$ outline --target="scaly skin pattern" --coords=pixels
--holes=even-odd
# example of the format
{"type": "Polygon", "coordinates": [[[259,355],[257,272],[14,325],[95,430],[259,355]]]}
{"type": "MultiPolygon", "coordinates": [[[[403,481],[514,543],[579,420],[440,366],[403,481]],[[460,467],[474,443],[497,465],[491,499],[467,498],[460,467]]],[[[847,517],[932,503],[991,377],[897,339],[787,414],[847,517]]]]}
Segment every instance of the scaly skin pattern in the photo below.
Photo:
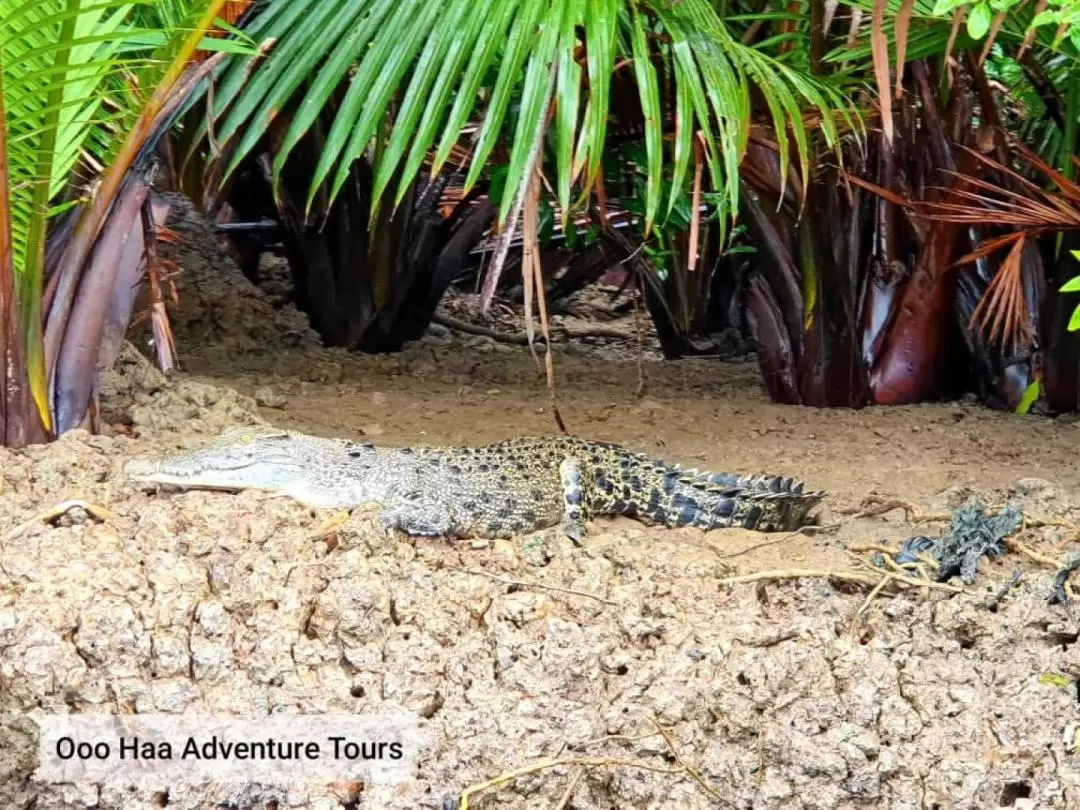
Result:
{"type": "Polygon", "coordinates": [[[125,466],[126,474],[138,482],[198,489],[262,490],[290,497],[309,506],[351,509],[375,504],[381,507],[380,521],[384,528],[422,536],[503,538],[558,525],[575,543],[582,537],[585,523],[594,516],[623,515],[650,525],[712,529],[738,527],[761,531],[793,531],[806,523],[808,512],[824,498],[822,492],[804,492],[802,483],[771,475],[744,476],[684,469],[613,444],[567,437],[519,438],[482,446],[392,448],[265,428],[228,429],[216,442],[203,449],[159,461],[135,460],[125,466]]]}

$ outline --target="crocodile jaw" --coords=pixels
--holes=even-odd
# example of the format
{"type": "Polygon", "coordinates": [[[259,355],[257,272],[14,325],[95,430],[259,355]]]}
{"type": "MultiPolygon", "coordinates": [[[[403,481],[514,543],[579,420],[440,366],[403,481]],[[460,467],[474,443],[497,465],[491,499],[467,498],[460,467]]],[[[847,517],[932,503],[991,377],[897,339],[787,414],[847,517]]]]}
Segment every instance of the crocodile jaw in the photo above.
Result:
{"type": "Polygon", "coordinates": [[[142,459],[131,460],[123,466],[124,474],[140,484],[154,484],[180,488],[234,492],[254,490],[290,497],[304,505],[315,508],[353,508],[359,504],[380,501],[381,490],[366,486],[360,481],[345,487],[321,485],[301,463],[282,459],[264,460],[230,459],[226,461],[216,457],[209,465],[199,453],[189,456],[157,461],[142,459]]]}
{"type": "Polygon", "coordinates": [[[133,460],[124,465],[124,473],[130,478],[141,483],[165,485],[189,489],[204,489],[238,491],[250,489],[286,493],[301,482],[303,471],[300,465],[286,462],[238,461],[232,464],[202,464],[196,455],[188,458],[169,459],[158,461],[139,459],[133,460]]]}

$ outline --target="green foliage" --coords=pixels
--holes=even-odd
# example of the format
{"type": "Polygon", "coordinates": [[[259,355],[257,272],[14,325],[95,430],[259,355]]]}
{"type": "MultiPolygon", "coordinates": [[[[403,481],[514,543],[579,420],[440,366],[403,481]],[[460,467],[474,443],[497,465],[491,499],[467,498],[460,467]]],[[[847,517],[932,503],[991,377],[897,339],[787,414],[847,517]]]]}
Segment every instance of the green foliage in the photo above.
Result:
{"type": "MultiPolygon", "coordinates": [[[[8,166],[12,190],[11,209],[15,269],[21,279],[35,274],[44,221],[57,213],[57,202],[81,160],[88,158],[96,165],[109,165],[149,93],[161,78],[178,43],[177,34],[190,30],[194,18],[208,5],[207,0],[160,0],[151,4],[119,0],[0,0],[0,65],[4,72],[4,96],[8,134],[8,166]]],[[[206,49],[227,48],[253,53],[243,39],[226,44],[226,40],[203,40],[206,49]]]]}
{"type": "Polygon", "coordinates": [[[1038,682],[1042,685],[1048,685],[1063,689],[1075,688],[1075,681],[1064,675],[1051,672],[1044,672],[1039,675],[1038,682]]]}
{"type": "Polygon", "coordinates": [[[1037,379],[1029,384],[1022,393],[1020,401],[1015,410],[1016,413],[1022,415],[1029,413],[1031,408],[1038,400],[1041,393],[1041,382],[1037,379]]]}
{"type": "MultiPolygon", "coordinates": [[[[42,309],[45,246],[49,223],[57,214],[88,198],[90,180],[116,161],[145,104],[173,65],[192,29],[194,20],[211,7],[211,0],[161,0],[151,3],[122,0],[0,0],[0,69],[3,75],[3,126],[6,130],[6,165],[10,191],[7,199],[1,200],[11,233],[10,265],[0,267],[0,273],[12,273],[20,305],[19,324],[31,388],[44,425],[50,426],[47,386],[47,366],[42,309]]],[[[242,48],[242,41],[223,47],[242,48]]]]}
{"type": "Polygon", "coordinates": [[[102,162],[110,157],[112,127],[119,117],[115,105],[106,106],[123,72],[132,68],[120,54],[126,37],[138,33],[129,22],[135,6],[131,2],[86,0],[44,0],[36,3],[0,0],[0,69],[5,77],[3,86],[7,147],[10,199],[0,201],[7,209],[12,241],[11,267],[3,272],[13,271],[21,310],[19,316],[31,388],[46,426],[48,418],[41,308],[47,223],[60,209],[60,198],[85,150],[102,162]]]}
{"type": "Polygon", "coordinates": [[[256,67],[250,59],[235,58],[222,73],[213,108],[219,142],[235,138],[237,147],[227,171],[232,173],[264,135],[272,119],[296,93],[300,100],[274,161],[275,183],[292,150],[326,108],[333,106],[333,119],[309,191],[308,208],[324,183],[333,199],[347,180],[351,162],[369,153],[375,132],[393,103],[393,126],[374,172],[376,198],[391,190],[393,205],[399,204],[428,154],[434,151],[434,170],[444,165],[467,123],[479,119],[466,184],[470,190],[484,175],[497,142],[507,143],[509,158],[498,210],[504,221],[528,175],[538,129],[550,125],[554,141],[549,172],[561,210],[567,213],[590,193],[600,169],[610,114],[611,83],[615,65],[625,61],[637,86],[645,120],[645,223],[649,229],[664,209],[661,88],[674,78],[677,135],[671,159],[676,179],[686,176],[695,129],[703,133],[712,186],[727,195],[729,211],[736,209],[739,190],[737,171],[749,134],[751,86],[760,89],[787,162],[789,136],[802,167],[809,164],[810,138],[801,116],[805,107],[816,108],[824,118],[821,130],[828,144],[837,145],[836,113],[850,107],[837,86],[811,78],[765,51],[742,44],[708,0],[644,0],[448,0],[269,0],[247,32],[258,40],[277,37],[273,52],[256,67]],[[553,99],[555,112],[548,122],[548,100],[553,99]],[[584,65],[576,57],[584,45],[584,65]],[[342,86],[345,94],[331,103],[342,86]]]}
{"type": "MultiPolygon", "coordinates": [[[[1060,292],[1064,293],[1071,292],[1080,292],[1080,276],[1076,276],[1068,281],[1061,287],[1060,292]]],[[[1068,331],[1076,331],[1080,330],[1080,303],[1074,310],[1070,319],[1068,326],[1068,331]]],[[[1080,260],[1080,251],[1071,251],[1074,258],[1080,260]]]]}
{"type": "Polygon", "coordinates": [[[1048,7],[1037,15],[1019,14],[1027,4],[1027,0],[978,0],[974,2],[967,0],[936,0],[931,15],[941,18],[951,18],[959,10],[966,8],[966,33],[973,41],[980,41],[988,34],[997,14],[1016,15],[1025,32],[1031,29],[1052,29],[1052,47],[1057,47],[1068,37],[1076,48],[1080,48],[1080,0],[1049,0],[1048,7]]]}

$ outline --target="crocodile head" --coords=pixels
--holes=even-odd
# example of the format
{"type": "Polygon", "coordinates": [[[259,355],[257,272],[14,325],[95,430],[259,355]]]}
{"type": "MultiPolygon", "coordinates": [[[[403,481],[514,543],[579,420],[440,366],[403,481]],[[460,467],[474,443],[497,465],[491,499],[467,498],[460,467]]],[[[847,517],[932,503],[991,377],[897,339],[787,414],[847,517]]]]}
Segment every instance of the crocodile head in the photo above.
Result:
{"type": "Polygon", "coordinates": [[[158,460],[138,459],[127,462],[123,472],[135,481],[194,489],[211,489],[233,491],[253,489],[288,495],[311,505],[335,505],[339,498],[326,485],[331,472],[347,461],[355,468],[362,467],[362,457],[374,453],[370,445],[311,437],[280,430],[261,427],[229,428],[213,443],[202,449],[158,460]]]}

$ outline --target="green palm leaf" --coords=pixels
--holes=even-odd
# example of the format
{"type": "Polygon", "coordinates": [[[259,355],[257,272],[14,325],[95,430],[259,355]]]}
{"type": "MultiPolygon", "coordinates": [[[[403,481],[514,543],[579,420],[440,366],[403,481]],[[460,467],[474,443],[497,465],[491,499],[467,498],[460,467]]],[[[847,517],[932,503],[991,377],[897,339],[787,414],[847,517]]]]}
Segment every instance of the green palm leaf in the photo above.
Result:
{"type": "MultiPolygon", "coordinates": [[[[92,196],[86,190],[99,168],[120,160],[119,171],[124,172],[145,137],[145,132],[126,140],[148,101],[139,88],[155,89],[169,75],[176,79],[206,26],[194,28],[194,21],[214,4],[209,0],[161,0],[152,6],[121,0],[0,0],[0,68],[4,73],[3,100],[9,192],[0,204],[6,206],[11,237],[10,266],[20,306],[19,319],[30,387],[44,426],[51,428],[49,373],[58,356],[82,263],[91,248],[97,229],[87,230],[74,255],[65,257],[54,307],[60,318],[45,334],[42,308],[45,244],[51,218],[81,198],[88,199],[103,216],[119,183],[119,173],[92,196]],[[126,162],[120,159],[124,149],[131,151],[126,162]],[[191,39],[186,51],[179,47],[191,39]]],[[[235,42],[226,47],[243,47],[235,42]]]]}
{"type": "Polygon", "coordinates": [[[570,208],[572,189],[584,201],[597,179],[607,137],[613,72],[618,59],[631,64],[646,120],[647,218],[650,226],[659,213],[665,157],[659,75],[674,78],[677,132],[672,154],[674,181],[685,181],[694,131],[702,132],[713,187],[723,190],[729,211],[738,210],[738,172],[751,122],[751,85],[760,89],[783,146],[790,135],[803,168],[808,165],[811,140],[801,118],[807,107],[820,110],[826,142],[837,144],[833,113],[847,104],[839,90],[739,41],[708,0],[640,0],[448,0],[333,2],[326,0],[268,0],[253,24],[277,37],[271,56],[259,64],[237,58],[224,71],[214,113],[225,118],[218,140],[234,138],[239,146],[230,169],[263,137],[272,117],[292,98],[299,103],[275,158],[276,178],[293,148],[325,110],[333,119],[308,193],[309,202],[325,183],[333,200],[357,157],[372,156],[373,135],[389,110],[393,123],[378,155],[374,185],[380,198],[395,178],[394,205],[399,203],[434,148],[432,171],[439,172],[470,122],[478,122],[465,189],[479,182],[498,144],[505,144],[509,158],[499,219],[504,221],[530,169],[527,161],[539,127],[548,127],[548,85],[554,75],[552,174],[564,217],[570,208]],[[305,24],[281,25],[282,20],[312,20],[323,35],[305,35],[305,24]]]}

